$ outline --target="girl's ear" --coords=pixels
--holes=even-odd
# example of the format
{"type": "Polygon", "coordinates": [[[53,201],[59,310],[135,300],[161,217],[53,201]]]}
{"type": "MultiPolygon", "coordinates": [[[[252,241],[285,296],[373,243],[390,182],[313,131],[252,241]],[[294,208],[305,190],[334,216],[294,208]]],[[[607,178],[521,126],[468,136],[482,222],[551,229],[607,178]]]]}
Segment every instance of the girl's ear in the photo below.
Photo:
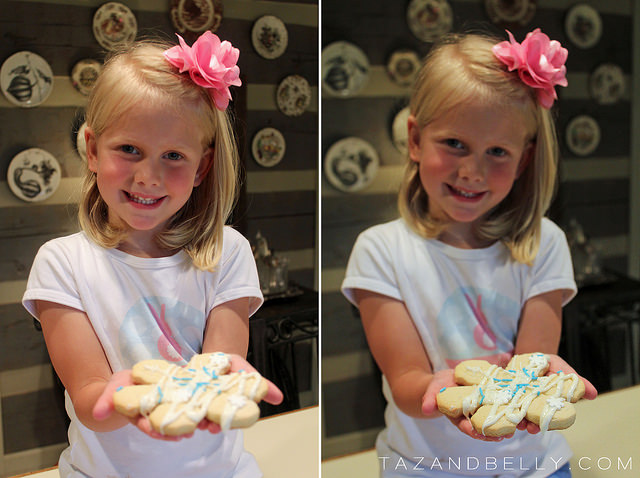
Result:
{"type": "Polygon", "coordinates": [[[408,144],[409,158],[415,162],[419,162],[420,155],[419,154],[420,150],[420,146],[421,130],[418,124],[417,120],[414,115],[410,115],[408,119],[407,125],[408,129],[408,144]]]}
{"type": "Polygon", "coordinates": [[[84,134],[85,136],[87,163],[89,170],[95,173],[97,172],[97,143],[95,135],[91,127],[86,127],[84,134]]]}
{"type": "Polygon", "coordinates": [[[522,155],[516,174],[516,179],[520,177],[527,167],[531,162],[535,153],[535,142],[530,142],[526,147],[522,154],[522,155]]]}
{"type": "Polygon", "coordinates": [[[209,147],[204,153],[202,157],[194,179],[194,188],[200,185],[208,173],[212,166],[214,159],[214,151],[213,147],[209,147]]]}

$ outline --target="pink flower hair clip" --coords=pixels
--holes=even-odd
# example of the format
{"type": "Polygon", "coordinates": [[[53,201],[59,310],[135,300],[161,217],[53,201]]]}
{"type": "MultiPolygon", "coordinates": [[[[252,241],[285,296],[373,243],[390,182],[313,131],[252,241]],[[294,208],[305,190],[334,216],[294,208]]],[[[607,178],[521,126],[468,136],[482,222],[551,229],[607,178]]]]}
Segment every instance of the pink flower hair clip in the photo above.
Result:
{"type": "Polygon", "coordinates": [[[525,84],[537,90],[537,95],[540,105],[547,109],[551,108],[557,97],[554,85],[567,86],[566,71],[565,63],[568,55],[567,49],[562,47],[558,41],[552,40],[538,28],[527,34],[525,39],[521,44],[515,41],[514,36],[507,30],[509,41],[504,41],[495,45],[492,49],[495,56],[508,67],[509,71],[517,70],[520,78],[525,84]]]}
{"type": "Polygon", "coordinates": [[[240,86],[239,69],[237,65],[239,50],[233,47],[230,42],[220,40],[218,36],[207,30],[189,47],[181,36],[177,34],[180,44],[170,48],[164,51],[164,56],[169,63],[179,69],[180,73],[188,72],[193,82],[200,86],[208,89],[216,107],[222,111],[226,110],[231,96],[228,86],[240,86]]]}

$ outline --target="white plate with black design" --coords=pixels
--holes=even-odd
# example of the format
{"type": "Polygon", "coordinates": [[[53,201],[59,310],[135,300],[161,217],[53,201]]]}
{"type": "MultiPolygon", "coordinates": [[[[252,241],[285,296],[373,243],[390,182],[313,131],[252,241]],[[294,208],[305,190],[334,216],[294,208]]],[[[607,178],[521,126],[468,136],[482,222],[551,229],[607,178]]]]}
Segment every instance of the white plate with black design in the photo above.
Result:
{"type": "Polygon", "coordinates": [[[395,116],[393,120],[391,129],[392,141],[397,150],[405,156],[408,152],[408,121],[410,114],[410,109],[408,105],[399,111],[395,116]]]}
{"type": "Polygon", "coordinates": [[[340,191],[347,192],[355,192],[367,187],[374,179],[379,168],[379,156],[374,147],[366,141],[357,137],[348,137],[338,141],[331,146],[325,155],[324,166],[325,175],[330,184],[340,191]]]}
{"type": "Polygon", "coordinates": [[[267,59],[275,59],[281,56],[286,50],[288,43],[288,32],[286,27],[282,20],[272,15],[267,15],[258,19],[254,24],[252,30],[252,44],[259,55],[267,59]]]}
{"type": "Polygon", "coordinates": [[[219,27],[223,18],[223,6],[221,0],[171,0],[170,9],[170,14],[173,25],[178,33],[183,34],[186,38],[192,42],[198,37],[192,34],[198,34],[207,31],[215,32],[219,27]]]}
{"type": "Polygon", "coordinates": [[[532,19],[536,11],[536,4],[535,0],[513,0],[509,1],[501,0],[485,0],[485,8],[488,16],[493,23],[504,27],[508,27],[512,28],[527,25],[532,19]]]}
{"type": "Polygon", "coordinates": [[[392,80],[393,81],[400,86],[405,87],[412,85],[421,67],[421,61],[417,51],[402,49],[393,52],[390,57],[387,63],[387,72],[392,80]]]}
{"type": "Polygon", "coordinates": [[[283,79],[278,85],[276,93],[276,102],[279,109],[282,113],[288,116],[301,116],[308,108],[311,101],[311,89],[307,80],[303,77],[299,75],[290,75],[283,79]]]}
{"type": "Polygon", "coordinates": [[[0,88],[7,99],[15,105],[23,107],[34,107],[43,103],[51,94],[53,87],[53,72],[48,63],[40,56],[29,51],[22,51],[14,54],[5,60],[0,69],[0,88]]]}
{"type": "Polygon", "coordinates": [[[28,202],[37,202],[42,201],[50,197],[56,191],[59,186],[61,178],[61,169],[60,165],[54,156],[45,150],[38,148],[31,148],[22,151],[15,156],[10,163],[7,174],[7,181],[12,192],[19,198],[28,202]]]}
{"type": "Polygon", "coordinates": [[[432,42],[451,30],[453,23],[453,16],[451,8],[447,0],[411,0],[407,9],[407,22],[412,33],[419,39],[425,42],[432,42]]]}
{"type": "Polygon", "coordinates": [[[93,30],[94,36],[99,44],[104,48],[108,50],[113,50],[127,45],[134,41],[137,34],[137,21],[135,16],[131,10],[125,5],[117,2],[109,2],[102,5],[95,13],[93,19],[93,30]]]}
{"type": "Polygon", "coordinates": [[[586,4],[578,4],[571,8],[567,14],[565,20],[565,31],[571,42],[579,48],[586,49],[593,47],[598,43],[602,35],[602,20],[597,10],[591,6],[586,4]]]}
{"type": "Polygon", "coordinates": [[[286,148],[286,143],[284,137],[280,131],[271,127],[266,127],[257,132],[254,136],[252,142],[252,154],[255,161],[260,165],[264,167],[272,167],[279,163],[284,156],[286,148]]]}
{"type": "Polygon", "coordinates": [[[71,76],[72,83],[77,90],[84,95],[89,95],[102,69],[102,63],[96,60],[90,59],[83,59],[76,63],[72,69],[71,76]]]}
{"type": "Polygon", "coordinates": [[[344,41],[339,41],[327,45],[323,50],[321,55],[322,65],[322,86],[324,91],[332,96],[343,97],[351,97],[360,91],[368,82],[370,69],[370,63],[364,51],[354,44],[344,41]]]}
{"type": "Polygon", "coordinates": [[[587,156],[595,151],[599,144],[601,135],[599,126],[596,120],[592,117],[588,115],[579,115],[570,120],[567,126],[566,133],[566,143],[569,150],[573,153],[580,156],[587,156]]]}
{"type": "Polygon", "coordinates": [[[615,64],[609,63],[604,63],[596,68],[596,70],[590,75],[589,82],[590,92],[593,99],[600,104],[613,104],[619,101],[623,96],[625,92],[625,80],[624,73],[621,67],[615,64]]]}

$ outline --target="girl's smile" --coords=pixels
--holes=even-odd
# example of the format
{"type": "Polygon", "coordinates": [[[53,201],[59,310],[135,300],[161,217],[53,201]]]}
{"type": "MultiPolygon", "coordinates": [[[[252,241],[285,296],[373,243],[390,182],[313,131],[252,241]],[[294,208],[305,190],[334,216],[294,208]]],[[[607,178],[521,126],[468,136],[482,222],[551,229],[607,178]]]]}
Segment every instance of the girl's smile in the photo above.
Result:
{"type": "Polygon", "coordinates": [[[205,147],[201,132],[192,130],[196,119],[189,117],[195,114],[187,108],[179,113],[165,105],[154,105],[138,104],[109,126],[97,138],[91,129],[87,129],[87,151],[89,168],[97,174],[97,183],[101,195],[108,206],[110,223],[128,228],[128,238],[120,248],[126,248],[126,241],[136,241],[138,247],[153,249],[155,235],[165,227],[167,223],[187,202],[194,188],[200,184],[210,166],[212,149],[205,147]]]}

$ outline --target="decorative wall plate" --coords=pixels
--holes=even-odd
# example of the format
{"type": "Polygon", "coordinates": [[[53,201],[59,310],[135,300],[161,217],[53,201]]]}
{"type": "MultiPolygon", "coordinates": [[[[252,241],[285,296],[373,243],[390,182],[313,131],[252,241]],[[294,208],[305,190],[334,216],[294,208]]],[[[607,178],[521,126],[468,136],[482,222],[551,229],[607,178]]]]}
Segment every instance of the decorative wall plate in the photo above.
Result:
{"type": "Polygon", "coordinates": [[[61,177],[61,167],[55,157],[45,150],[37,148],[31,148],[22,151],[13,158],[9,165],[7,176],[7,181],[12,192],[19,198],[28,202],[37,202],[42,201],[50,197],[57,189],[59,185],[61,177]]]}
{"type": "Polygon", "coordinates": [[[77,132],[76,137],[76,150],[79,156],[86,162],[87,160],[85,133],[87,126],[86,122],[83,122],[80,126],[77,132]]]}
{"type": "Polygon", "coordinates": [[[170,7],[170,15],[173,25],[177,32],[186,36],[191,40],[195,40],[195,35],[184,35],[193,33],[202,33],[208,30],[214,33],[219,27],[223,18],[223,6],[221,0],[171,0],[170,7]]]}
{"type": "Polygon", "coordinates": [[[253,157],[258,164],[264,167],[273,167],[281,161],[285,153],[286,147],[286,142],[281,132],[274,128],[268,127],[262,129],[255,134],[252,141],[252,153],[253,157]]]}
{"type": "Polygon", "coordinates": [[[377,152],[369,142],[357,137],[348,137],[334,143],[326,153],[324,163],[324,171],[327,179],[332,186],[344,192],[354,192],[362,189],[369,185],[376,175],[379,167],[379,158],[377,152]]]}
{"type": "Polygon", "coordinates": [[[565,18],[565,31],[571,42],[580,48],[585,49],[592,47],[597,44],[601,37],[602,33],[602,20],[596,9],[586,4],[578,4],[571,8],[565,18]]]}
{"type": "Polygon", "coordinates": [[[109,2],[102,5],[95,13],[93,19],[93,30],[94,36],[100,45],[107,50],[112,50],[130,43],[135,39],[137,32],[137,21],[135,16],[131,10],[126,6],[117,2],[109,2]]]}
{"type": "Polygon", "coordinates": [[[281,81],[277,88],[276,95],[276,102],[279,109],[282,113],[288,116],[300,116],[308,109],[311,99],[311,89],[309,83],[304,77],[297,75],[290,75],[281,81]]]}
{"type": "Polygon", "coordinates": [[[392,141],[397,150],[405,156],[408,152],[408,119],[410,115],[410,109],[408,105],[399,111],[395,116],[392,123],[391,131],[392,141]]]}
{"type": "Polygon", "coordinates": [[[410,30],[416,37],[425,42],[432,42],[442,35],[450,31],[453,24],[453,16],[451,8],[447,0],[411,0],[407,9],[407,20],[410,30]]]}
{"type": "Polygon", "coordinates": [[[418,73],[421,66],[421,61],[418,53],[412,50],[398,50],[392,53],[387,63],[387,72],[394,82],[403,87],[412,85],[418,73]]]}
{"type": "Polygon", "coordinates": [[[260,56],[267,59],[274,59],[280,57],[286,50],[288,43],[288,33],[285,24],[277,17],[271,15],[267,15],[258,19],[254,24],[252,30],[252,44],[260,56]]]}
{"type": "Polygon", "coordinates": [[[349,97],[354,95],[362,89],[366,84],[369,78],[370,64],[368,59],[364,51],[354,44],[344,41],[339,41],[327,45],[323,50],[321,55],[322,67],[322,86],[324,91],[331,95],[342,97],[349,97]]]}
{"type": "Polygon", "coordinates": [[[536,11],[536,5],[535,0],[485,0],[485,9],[491,21],[495,24],[507,27],[514,27],[527,25],[532,19],[536,11]]]}
{"type": "Polygon", "coordinates": [[[71,74],[71,79],[72,83],[77,90],[84,95],[88,95],[91,91],[102,69],[102,63],[92,59],[83,59],[76,63],[73,68],[71,74]]]}
{"type": "Polygon", "coordinates": [[[608,63],[604,63],[598,67],[591,75],[589,81],[590,93],[594,100],[600,104],[613,104],[620,100],[624,94],[625,90],[625,81],[623,69],[616,64],[608,63]]]}
{"type": "Polygon", "coordinates": [[[32,107],[40,105],[48,98],[53,88],[53,73],[50,66],[43,58],[36,54],[28,51],[22,51],[14,54],[4,61],[0,70],[0,87],[3,93],[10,102],[21,107],[32,107]]]}
{"type": "Polygon", "coordinates": [[[573,153],[580,156],[586,156],[594,152],[600,141],[600,129],[598,124],[595,119],[587,115],[579,115],[570,120],[567,126],[566,133],[566,143],[569,150],[573,153]]]}

